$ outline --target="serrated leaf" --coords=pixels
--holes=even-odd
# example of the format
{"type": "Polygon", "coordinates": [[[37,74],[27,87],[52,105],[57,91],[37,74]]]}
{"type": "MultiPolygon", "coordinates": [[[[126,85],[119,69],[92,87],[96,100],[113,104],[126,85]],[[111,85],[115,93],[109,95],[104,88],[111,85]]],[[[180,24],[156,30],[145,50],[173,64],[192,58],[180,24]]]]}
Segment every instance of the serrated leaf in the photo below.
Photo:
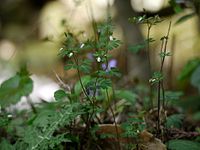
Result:
{"type": "Polygon", "coordinates": [[[169,150],[199,150],[200,147],[200,143],[187,140],[171,140],[167,142],[167,146],[169,150]]]}
{"type": "Polygon", "coordinates": [[[103,89],[107,89],[112,86],[112,81],[109,79],[102,78],[98,78],[97,83],[98,87],[103,89]]]}
{"type": "Polygon", "coordinates": [[[181,128],[183,122],[184,116],[183,114],[175,114],[173,115],[172,115],[168,117],[167,116],[166,123],[166,127],[169,128],[181,128]]]}

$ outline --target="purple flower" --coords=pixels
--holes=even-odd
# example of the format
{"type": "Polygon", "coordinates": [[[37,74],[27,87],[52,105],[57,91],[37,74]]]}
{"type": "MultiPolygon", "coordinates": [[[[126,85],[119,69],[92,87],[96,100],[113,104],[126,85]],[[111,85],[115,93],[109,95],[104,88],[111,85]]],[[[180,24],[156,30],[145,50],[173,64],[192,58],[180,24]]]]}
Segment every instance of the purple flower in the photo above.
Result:
{"type": "Polygon", "coordinates": [[[111,70],[111,68],[113,68],[117,66],[117,60],[115,59],[111,59],[108,63],[108,67],[105,65],[107,64],[102,64],[102,68],[107,71],[111,70]],[[107,69],[105,68],[107,67],[107,69]]]}

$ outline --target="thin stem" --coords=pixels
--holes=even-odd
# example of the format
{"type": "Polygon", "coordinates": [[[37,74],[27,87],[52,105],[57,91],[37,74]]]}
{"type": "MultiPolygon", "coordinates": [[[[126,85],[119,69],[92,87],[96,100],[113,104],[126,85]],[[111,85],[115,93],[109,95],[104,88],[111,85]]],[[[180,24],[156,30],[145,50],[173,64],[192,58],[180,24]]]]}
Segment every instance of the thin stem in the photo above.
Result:
{"type": "Polygon", "coordinates": [[[150,55],[150,31],[152,26],[149,24],[146,25],[148,26],[147,33],[147,57],[149,65],[150,72],[150,76],[152,72],[151,64],[150,55]]]}
{"type": "MultiPolygon", "coordinates": [[[[86,91],[81,78],[80,71],[79,67],[77,67],[78,76],[81,86],[81,87],[83,91],[83,92],[89,101],[91,102],[90,98],[86,91]]],[[[77,60],[76,56],[73,56],[75,64],[78,66],[79,66],[78,59],[77,60]]]]}
{"type": "MultiPolygon", "coordinates": [[[[157,113],[158,117],[157,124],[157,134],[161,133],[160,132],[160,109],[161,103],[160,105],[161,99],[160,91],[162,90],[162,95],[163,101],[162,106],[164,110],[165,97],[164,86],[164,81],[162,80],[163,81],[159,81],[158,84],[158,101],[157,99],[158,103],[158,108],[157,113]]],[[[165,55],[166,54],[168,39],[171,26],[171,20],[169,26],[167,33],[167,35],[162,39],[161,48],[161,53],[162,55],[162,53],[164,54],[163,57],[161,54],[161,57],[161,62],[160,73],[163,74],[163,68],[166,55],[165,55]]]]}
{"type": "Polygon", "coordinates": [[[106,94],[109,105],[111,111],[111,115],[112,113],[114,123],[117,136],[118,146],[119,146],[119,150],[121,150],[120,142],[119,133],[117,125],[116,120],[114,113],[114,112],[111,105],[110,104],[110,99],[108,94],[108,90],[106,88],[106,94]]]}
{"type": "MultiPolygon", "coordinates": [[[[150,31],[152,26],[150,26],[152,25],[148,23],[147,26],[148,27],[147,30],[147,46],[146,51],[149,67],[149,73],[151,77],[152,71],[151,65],[150,54],[150,31]]],[[[151,85],[150,84],[150,88],[149,86],[150,90],[149,95],[151,106],[152,109],[153,107],[153,89],[151,85]]]]}
{"type": "Polygon", "coordinates": [[[158,90],[157,88],[158,92],[158,108],[157,113],[158,117],[157,122],[157,135],[159,135],[160,131],[160,91],[161,87],[160,89],[161,85],[161,81],[159,81],[158,86],[158,90]]]}

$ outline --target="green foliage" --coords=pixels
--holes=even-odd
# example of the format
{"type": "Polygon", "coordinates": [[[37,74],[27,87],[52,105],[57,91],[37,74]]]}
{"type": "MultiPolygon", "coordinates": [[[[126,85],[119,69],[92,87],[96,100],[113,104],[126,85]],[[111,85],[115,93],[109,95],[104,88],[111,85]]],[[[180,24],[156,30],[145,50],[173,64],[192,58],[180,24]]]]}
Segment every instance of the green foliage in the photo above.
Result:
{"type": "Polygon", "coordinates": [[[131,46],[129,46],[128,50],[134,53],[137,53],[146,48],[147,44],[147,43],[145,40],[144,42],[131,46]]]}
{"type": "Polygon", "coordinates": [[[144,16],[132,17],[134,18],[129,18],[129,21],[132,23],[140,24],[155,25],[163,21],[158,15],[156,15],[152,17],[147,17],[147,15],[142,15],[144,16]]]}
{"type": "Polygon", "coordinates": [[[169,150],[199,150],[200,147],[200,143],[187,140],[171,140],[167,142],[167,146],[169,150]]]}
{"type": "Polygon", "coordinates": [[[119,99],[124,99],[132,105],[134,105],[136,102],[136,100],[138,96],[134,93],[130,91],[126,90],[116,90],[115,93],[115,97],[119,99]]]}
{"type": "Polygon", "coordinates": [[[123,123],[122,122],[122,126],[121,124],[123,131],[124,129],[124,133],[121,135],[124,137],[128,137],[137,138],[139,133],[144,130],[146,126],[144,120],[142,118],[138,117],[134,118],[129,118],[127,122],[123,123]]]}
{"type": "MultiPolygon", "coordinates": [[[[79,80],[75,85],[74,88],[75,94],[79,95],[82,91],[82,88],[79,80]]],[[[90,83],[92,79],[90,78],[92,77],[88,75],[86,76],[81,77],[81,80],[84,86],[85,86],[89,83],[90,83]]],[[[92,85],[93,85],[93,84],[92,83],[92,85]]]]}
{"type": "Polygon", "coordinates": [[[84,114],[83,107],[80,103],[75,103],[71,104],[66,104],[58,111],[50,109],[48,110],[47,108],[43,110],[40,111],[37,115],[37,117],[34,117],[31,122],[32,122],[26,129],[23,136],[22,141],[26,146],[26,149],[33,149],[31,150],[38,149],[42,149],[40,150],[47,149],[53,149],[55,148],[63,142],[71,142],[71,136],[67,135],[70,133],[69,132],[68,130],[63,133],[59,133],[59,129],[60,129],[65,126],[69,126],[73,120],[77,118],[80,115],[84,114]]]}
{"type": "Polygon", "coordinates": [[[174,114],[172,115],[168,117],[167,117],[165,126],[168,128],[181,128],[182,126],[183,121],[184,117],[184,115],[182,114],[174,114]]]}
{"type": "Polygon", "coordinates": [[[165,94],[165,98],[167,101],[171,101],[180,100],[180,97],[183,96],[183,92],[179,91],[166,91],[165,94]]]}
{"type": "Polygon", "coordinates": [[[183,11],[183,10],[179,4],[177,4],[176,0],[170,0],[169,3],[173,8],[175,13],[179,13],[183,11]]]}
{"type": "Polygon", "coordinates": [[[171,52],[162,52],[159,54],[161,58],[163,58],[167,56],[172,56],[171,52]]]}
{"type": "Polygon", "coordinates": [[[152,84],[154,84],[159,82],[163,80],[164,78],[163,74],[160,72],[154,72],[152,78],[148,81],[152,84]]]}
{"type": "Polygon", "coordinates": [[[56,101],[60,101],[66,98],[67,98],[68,94],[64,91],[63,90],[59,90],[54,93],[54,97],[56,101]]]}
{"type": "Polygon", "coordinates": [[[188,62],[183,68],[179,76],[178,75],[178,80],[181,81],[188,79],[189,79],[195,69],[199,66],[200,62],[200,59],[198,58],[194,58],[196,59],[189,60],[188,62]]]}
{"type": "Polygon", "coordinates": [[[21,68],[20,72],[19,72],[14,76],[7,80],[2,83],[0,87],[0,104],[3,108],[10,105],[10,104],[14,104],[18,102],[21,98],[23,96],[27,96],[32,92],[33,86],[33,82],[31,78],[30,79],[30,75],[27,71],[26,68],[21,68]]]}
{"type": "Polygon", "coordinates": [[[176,21],[175,25],[177,25],[186,21],[189,19],[190,19],[195,16],[195,13],[193,12],[188,14],[187,14],[181,17],[176,21]]]}
{"type": "Polygon", "coordinates": [[[0,143],[0,149],[3,150],[15,150],[15,148],[5,139],[3,139],[0,143]]]}
{"type": "Polygon", "coordinates": [[[194,71],[192,74],[191,79],[190,83],[191,81],[191,83],[194,87],[198,88],[200,94],[200,64],[194,71]]]}

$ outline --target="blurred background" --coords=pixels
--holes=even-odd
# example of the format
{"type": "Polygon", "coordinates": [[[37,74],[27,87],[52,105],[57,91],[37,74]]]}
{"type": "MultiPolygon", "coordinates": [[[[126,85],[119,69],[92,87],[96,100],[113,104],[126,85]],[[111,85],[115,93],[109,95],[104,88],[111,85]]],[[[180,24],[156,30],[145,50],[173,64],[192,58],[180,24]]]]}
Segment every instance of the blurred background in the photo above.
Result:
{"type": "Polygon", "coordinates": [[[70,80],[74,78],[75,72],[65,72],[63,68],[63,60],[58,56],[58,52],[61,47],[64,40],[64,32],[70,31],[79,37],[80,41],[90,37],[93,35],[92,22],[93,18],[97,23],[104,21],[107,17],[109,13],[112,16],[115,28],[114,32],[114,36],[121,40],[123,44],[116,50],[112,52],[113,56],[117,61],[117,65],[123,74],[122,82],[133,85],[139,82],[148,82],[149,78],[148,67],[148,63],[145,52],[136,54],[129,52],[128,47],[146,40],[146,26],[132,24],[127,20],[131,17],[141,15],[145,10],[149,16],[157,14],[164,20],[161,24],[153,27],[150,36],[156,40],[151,46],[151,58],[153,71],[159,67],[159,59],[160,37],[166,35],[170,20],[172,23],[172,28],[170,32],[170,37],[168,46],[168,50],[174,55],[166,59],[165,70],[167,77],[167,88],[174,89],[181,89],[191,91],[187,83],[181,84],[177,83],[177,77],[184,65],[190,60],[200,56],[200,38],[199,34],[200,28],[199,17],[200,17],[198,0],[118,0],[27,0],[1,0],[0,11],[0,83],[7,79],[16,73],[22,63],[26,62],[30,72],[34,81],[34,90],[31,96],[35,101],[42,99],[49,101],[53,98],[53,94],[59,87],[56,76],[59,76],[65,83],[70,84],[70,80]]]}

